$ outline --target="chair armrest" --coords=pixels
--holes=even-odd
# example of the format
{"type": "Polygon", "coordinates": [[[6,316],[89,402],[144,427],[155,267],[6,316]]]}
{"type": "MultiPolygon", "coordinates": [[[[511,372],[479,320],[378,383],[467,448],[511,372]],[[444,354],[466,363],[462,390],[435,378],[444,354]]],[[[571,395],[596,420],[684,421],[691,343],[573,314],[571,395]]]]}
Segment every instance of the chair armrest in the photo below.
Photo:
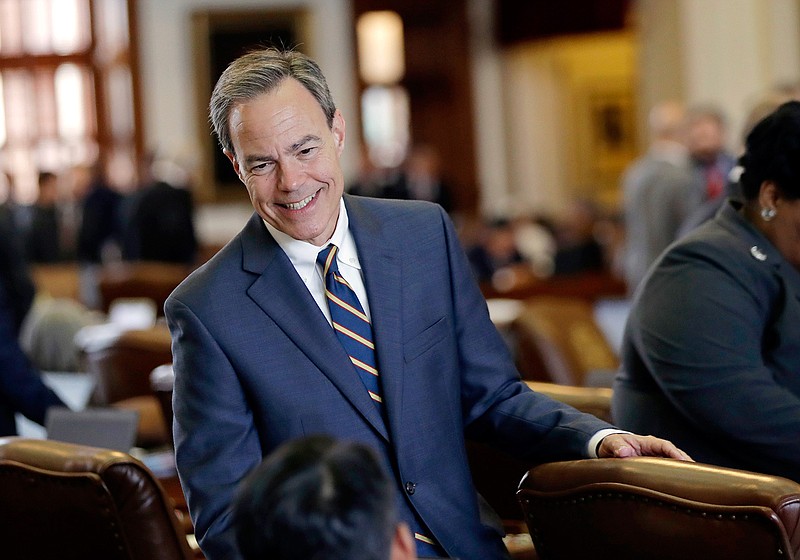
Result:
{"type": "Polygon", "coordinates": [[[593,387],[562,385],[553,383],[536,381],[524,381],[532,390],[569,405],[581,411],[592,414],[606,421],[611,423],[611,409],[612,389],[604,387],[593,387]]]}
{"type": "Polygon", "coordinates": [[[596,459],[542,464],[530,470],[520,484],[518,494],[534,544],[542,558],[597,557],[597,548],[613,551],[613,558],[657,557],[662,558],[795,558],[800,550],[800,485],[787,479],[709,465],[659,458],[642,457],[627,459],[596,459]]]}

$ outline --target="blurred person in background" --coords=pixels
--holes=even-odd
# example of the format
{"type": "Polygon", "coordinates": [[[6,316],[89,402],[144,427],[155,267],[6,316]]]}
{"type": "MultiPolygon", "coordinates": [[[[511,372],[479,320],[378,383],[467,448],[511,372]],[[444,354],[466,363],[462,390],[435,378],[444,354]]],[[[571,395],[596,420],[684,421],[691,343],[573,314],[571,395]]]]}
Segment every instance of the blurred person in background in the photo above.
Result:
{"type": "Polygon", "coordinates": [[[82,198],[79,203],[80,211],[80,220],[76,243],[76,254],[80,269],[80,280],[81,300],[91,309],[100,309],[101,301],[98,285],[99,268],[104,262],[119,260],[121,252],[122,224],[120,213],[122,198],[107,182],[103,167],[99,162],[92,167],[86,184],[79,187],[82,198]]]}
{"type": "Polygon", "coordinates": [[[503,218],[498,218],[484,225],[476,243],[467,250],[467,255],[474,274],[479,283],[490,283],[500,291],[507,291],[515,286],[518,282],[517,278],[530,276],[530,268],[517,248],[515,231],[512,222],[503,218]]]}
{"type": "Polygon", "coordinates": [[[629,292],[633,293],[650,266],[670,243],[676,239],[679,229],[692,210],[700,205],[702,197],[695,187],[695,178],[689,167],[687,151],[684,141],[685,110],[682,104],[674,101],[667,101],[654,106],[650,111],[648,123],[651,137],[650,149],[644,156],[636,160],[624,173],[622,183],[626,237],[623,267],[629,292]]]}
{"type": "Polygon", "coordinates": [[[131,195],[129,214],[124,243],[127,260],[136,260],[192,264],[197,256],[198,244],[194,221],[194,206],[191,191],[191,176],[181,165],[169,159],[162,158],[153,161],[150,181],[134,195],[131,195]]]}
{"type": "Polygon", "coordinates": [[[686,141],[690,159],[690,166],[694,174],[699,201],[698,206],[691,211],[679,230],[678,237],[714,216],[727,196],[734,194],[736,181],[731,179],[731,172],[736,164],[735,158],[727,149],[727,129],[726,118],[721,109],[711,105],[701,105],[691,108],[687,117],[686,141]]]}
{"type": "Polygon", "coordinates": [[[578,274],[584,272],[601,271],[606,268],[604,249],[597,240],[596,233],[596,227],[600,219],[600,211],[595,203],[587,199],[579,199],[571,202],[562,218],[558,223],[556,229],[556,237],[557,247],[554,257],[554,275],[578,274]]]}
{"type": "Polygon", "coordinates": [[[59,177],[53,172],[43,171],[38,174],[38,193],[37,198],[30,210],[30,222],[25,233],[26,254],[29,262],[34,263],[54,263],[62,260],[62,249],[60,241],[61,229],[60,209],[58,205],[59,199],[59,177]]]}
{"type": "Polygon", "coordinates": [[[0,436],[17,435],[15,414],[20,413],[35,423],[44,424],[47,408],[54,406],[66,406],[56,393],[43,382],[39,373],[31,364],[21,347],[18,340],[21,326],[31,308],[35,294],[35,287],[29,273],[24,257],[20,233],[6,215],[0,215],[0,436]]]}

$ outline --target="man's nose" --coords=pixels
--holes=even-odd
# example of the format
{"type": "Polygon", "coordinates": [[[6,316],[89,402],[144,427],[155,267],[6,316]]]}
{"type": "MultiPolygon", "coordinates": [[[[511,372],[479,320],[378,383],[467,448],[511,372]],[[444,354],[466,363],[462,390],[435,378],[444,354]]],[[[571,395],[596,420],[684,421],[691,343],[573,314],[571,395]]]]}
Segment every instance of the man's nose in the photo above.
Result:
{"type": "Polygon", "coordinates": [[[288,191],[297,189],[302,183],[304,175],[302,165],[296,161],[289,160],[282,163],[281,166],[280,189],[288,191]]]}

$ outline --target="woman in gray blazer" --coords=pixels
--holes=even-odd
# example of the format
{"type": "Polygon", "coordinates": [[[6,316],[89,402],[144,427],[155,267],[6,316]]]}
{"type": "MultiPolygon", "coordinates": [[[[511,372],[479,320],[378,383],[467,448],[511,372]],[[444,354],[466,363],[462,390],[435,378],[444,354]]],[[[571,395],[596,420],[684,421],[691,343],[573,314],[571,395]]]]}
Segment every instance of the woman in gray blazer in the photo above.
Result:
{"type": "Polygon", "coordinates": [[[741,158],[744,204],[728,200],[713,219],[667,249],[651,270],[635,296],[623,343],[623,364],[614,384],[613,416],[619,427],[670,439],[698,461],[784,476],[800,482],[800,102],[785,103],[759,123],[747,137],[746,152],[741,158]]]}

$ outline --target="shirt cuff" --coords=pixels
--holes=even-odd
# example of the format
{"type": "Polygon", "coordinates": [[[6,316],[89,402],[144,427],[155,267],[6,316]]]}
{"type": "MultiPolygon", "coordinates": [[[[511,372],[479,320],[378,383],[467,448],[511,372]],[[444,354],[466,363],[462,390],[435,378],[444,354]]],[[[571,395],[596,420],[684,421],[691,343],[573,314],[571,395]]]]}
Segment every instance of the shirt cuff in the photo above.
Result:
{"type": "Polygon", "coordinates": [[[609,435],[614,434],[619,434],[632,433],[624,430],[610,428],[608,429],[603,429],[595,433],[590,439],[587,445],[587,453],[589,458],[598,458],[597,450],[603,439],[609,435]]]}

